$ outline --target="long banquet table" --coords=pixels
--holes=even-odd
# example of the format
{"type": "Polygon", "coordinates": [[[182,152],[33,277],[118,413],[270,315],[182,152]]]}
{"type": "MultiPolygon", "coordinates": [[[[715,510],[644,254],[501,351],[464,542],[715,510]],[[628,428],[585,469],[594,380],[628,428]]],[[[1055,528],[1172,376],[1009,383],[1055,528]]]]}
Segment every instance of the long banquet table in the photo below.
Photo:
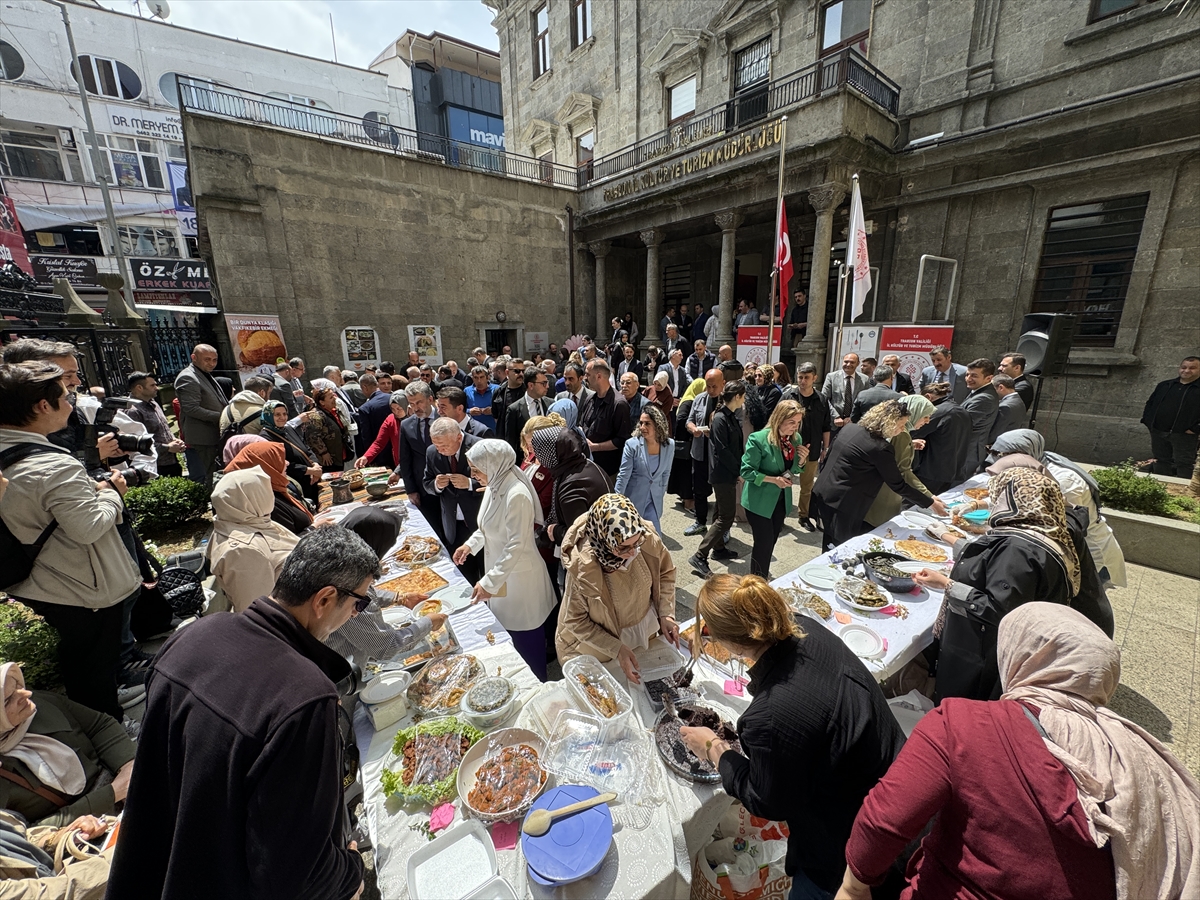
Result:
{"type": "MultiPolygon", "coordinates": [[[[604,666],[634,700],[633,722],[647,761],[638,796],[613,806],[614,842],[600,871],[586,879],[551,890],[529,881],[519,842],[515,848],[497,851],[500,873],[522,898],[591,898],[660,897],[684,900],[689,896],[693,861],[733,802],[718,785],[695,784],[670,773],[656,753],[652,732],[657,717],[642,686],[630,684],[615,661],[604,666]]],[[[430,807],[384,797],[379,777],[389,761],[394,735],[413,724],[412,713],[388,728],[375,731],[361,706],[355,713],[355,728],[361,753],[366,825],[374,846],[377,881],[381,895],[389,900],[408,899],[407,861],[428,840],[418,828],[429,821],[430,807]]],[[[485,625],[493,631],[497,644],[469,648],[490,673],[498,668],[515,681],[521,693],[522,710],[501,728],[514,725],[544,732],[546,727],[532,713],[534,706],[572,706],[562,681],[539,684],[511,644],[511,639],[485,606],[478,605],[450,615],[450,628],[457,634],[477,633],[485,625]]],[[[816,590],[836,609],[852,614],[853,621],[868,625],[888,641],[887,653],[878,661],[864,661],[880,681],[895,673],[931,642],[933,623],[942,599],[939,592],[923,591],[897,598],[909,609],[908,619],[858,612],[837,601],[832,591],[816,590]]],[[[705,659],[697,666],[695,682],[705,703],[733,722],[748,707],[750,698],[729,693],[733,673],[705,659]]],[[[835,562],[861,551],[874,535],[884,541],[889,527],[896,537],[921,536],[921,532],[898,517],[868,535],[856,537],[814,561],[835,562]]],[[[451,583],[446,591],[470,588],[443,550],[431,567],[451,583]]],[[[403,537],[409,534],[432,536],[432,528],[410,503],[403,537]]],[[[961,489],[987,480],[981,476],[940,495],[951,502],[962,498],[961,489]]],[[[773,581],[778,588],[800,583],[799,568],[773,581]]],[[[462,801],[455,799],[455,823],[463,819],[462,801]]],[[[823,623],[836,632],[843,626],[832,619],[823,623]]]]}

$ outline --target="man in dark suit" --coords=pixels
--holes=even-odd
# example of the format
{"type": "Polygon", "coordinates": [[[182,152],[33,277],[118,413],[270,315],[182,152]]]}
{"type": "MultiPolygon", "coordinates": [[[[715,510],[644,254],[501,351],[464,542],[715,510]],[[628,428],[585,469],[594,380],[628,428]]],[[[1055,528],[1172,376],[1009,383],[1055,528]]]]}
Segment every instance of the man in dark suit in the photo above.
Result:
{"type": "Polygon", "coordinates": [[[874,382],[873,386],[860,392],[853,403],[850,417],[851,421],[857,423],[865,413],[878,404],[890,400],[900,398],[900,394],[892,388],[894,373],[892,367],[885,365],[878,365],[875,369],[872,377],[874,382]]]}
{"type": "Polygon", "coordinates": [[[663,353],[668,359],[674,350],[678,349],[685,355],[689,345],[688,340],[681,335],[678,327],[673,323],[668,325],[666,330],[667,334],[664,342],[663,353]]]}
{"type": "Polygon", "coordinates": [[[436,397],[436,409],[439,417],[448,418],[457,423],[463,432],[481,439],[497,437],[495,432],[484,424],[468,415],[466,410],[468,401],[465,392],[460,388],[448,385],[440,390],[436,397]]]}
{"type": "Polygon", "coordinates": [[[971,439],[966,459],[960,474],[960,481],[965,480],[974,474],[987,454],[988,439],[997,416],[999,407],[999,397],[991,383],[996,371],[995,362],[986,358],[979,358],[968,364],[965,382],[971,392],[960,405],[970,414],[972,424],[971,439]]]}
{"type": "Polygon", "coordinates": [[[914,455],[913,471],[924,485],[935,495],[960,482],[959,474],[966,459],[971,437],[971,416],[951,398],[948,382],[929,384],[922,394],[935,405],[935,411],[926,425],[911,434],[914,440],[924,440],[924,446],[914,455]]]}
{"type": "Polygon", "coordinates": [[[554,400],[570,399],[574,401],[577,408],[581,408],[583,404],[593,393],[586,385],[584,367],[577,363],[569,362],[563,368],[563,390],[558,393],[554,400]]]}
{"type": "Polygon", "coordinates": [[[928,384],[945,382],[950,384],[951,395],[955,402],[961,404],[969,392],[966,380],[967,368],[952,361],[951,351],[943,346],[937,346],[930,349],[931,366],[924,368],[916,389],[922,393],[928,384]]]}
{"type": "Polygon", "coordinates": [[[357,454],[362,455],[374,442],[384,422],[390,414],[391,378],[381,375],[376,377],[377,390],[369,395],[364,404],[353,413],[358,429],[356,444],[357,454]]]}
{"type": "Polygon", "coordinates": [[[527,367],[524,373],[524,394],[505,412],[504,439],[513,447],[518,462],[524,458],[520,440],[521,431],[530,418],[539,415],[545,415],[551,403],[546,395],[549,389],[549,376],[542,370],[536,367],[527,367]]]}
{"type": "Polygon", "coordinates": [[[291,364],[285,361],[277,364],[274,379],[274,387],[268,399],[283,403],[288,413],[288,418],[291,419],[298,415],[299,411],[297,407],[293,386],[291,382],[291,364]]]}
{"type": "Polygon", "coordinates": [[[684,355],[682,350],[676,349],[670,354],[669,361],[658,368],[658,372],[665,372],[668,376],[668,387],[677,404],[680,401],[689,384],[687,373],[682,364],[684,355]]]}
{"type": "Polygon", "coordinates": [[[988,438],[989,448],[1000,435],[1008,431],[1025,428],[1028,416],[1027,410],[1022,399],[1015,389],[1014,379],[1007,375],[997,374],[992,381],[992,385],[995,389],[999,400],[998,413],[988,438]]]}
{"type": "Polygon", "coordinates": [[[637,359],[634,347],[630,344],[626,344],[622,350],[623,359],[618,364],[617,368],[618,378],[627,373],[633,373],[640,381],[644,368],[643,364],[637,359]]]}
{"type": "Polygon", "coordinates": [[[507,409],[523,396],[525,391],[524,379],[525,369],[525,360],[513,358],[506,363],[506,383],[493,392],[492,406],[493,416],[496,422],[496,433],[502,435],[506,434],[505,419],[507,409]]]}
{"type": "MultiPolygon", "coordinates": [[[[436,501],[440,510],[441,529],[447,549],[451,553],[463,544],[477,528],[482,495],[477,489],[481,486],[470,477],[470,469],[466,453],[481,438],[463,432],[455,421],[441,416],[430,425],[431,445],[426,451],[424,475],[424,489],[436,501]]],[[[459,570],[474,584],[482,575],[482,553],[470,556],[459,570]]]]}
{"type": "Polygon", "coordinates": [[[191,354],[192,363],[181,370],[175,379],[174,387],[180,406],[180,427],[188,446],[185,452],[189,479],[204,484],[210,484],[212,476],[218,467],[219,418],[228,402],[211,373],[217,366],[218,358],[216,349],[209,345],[199,343],[191,354]]]}
{"type": "Polygon", "coordinates": [[[857,371],[860,357],[854,353],[848,353],[843,357],[840,371],[827,373],[820,391],[828,403],[832,418],[831,427],[831,436],[835,438],[840,429],[850,421],[854,400],[868,385],[867,378],[857,371]]]}
{"type": "Polygon", "coordinates": [[[706,331],[705,330],[708,320],[712,317],[711,313],[705,310],[704,305],[700,303],[696,303],[693,308],[694,314],[690,334],[684,334],[683,336],[693,341],[700,340],[705,340],[706,331]]]}
{"type": "Polygon", "coordinates": [[[424,472],[427,449],[431,446],[430,428],[437,415],[432,410],[432,395],[427,385],[419,379],[410,383],[404,390],[409,403],[408,415],[400,422],[400,461],[389,480],[389,484],[394,484],[402,478],[409,500],[418,508],[434,530],[443,539],[439,499],[425,490],[424,472]]]}
{"type": "Polygon", "coordinates": [[[998,367],[998,372],[1013,378],[1015,390],[1023,402],[1027,411],[1032,405],[1035,394],[1035,388],[1025,374],[1026,359],[1023,355],[1014,352],[1005,354],[1002,358],[998,367]]]}
{"type": "Polygon", "coordinates": [[[912,395],[916,392],[911,378],[900,370],[900,360],[898,356],[894,354],[889,354],[882,357],[882,363],[892,368],[894,372],[894,376],[892,388],[899,393],[903,394],[912,395]]]}

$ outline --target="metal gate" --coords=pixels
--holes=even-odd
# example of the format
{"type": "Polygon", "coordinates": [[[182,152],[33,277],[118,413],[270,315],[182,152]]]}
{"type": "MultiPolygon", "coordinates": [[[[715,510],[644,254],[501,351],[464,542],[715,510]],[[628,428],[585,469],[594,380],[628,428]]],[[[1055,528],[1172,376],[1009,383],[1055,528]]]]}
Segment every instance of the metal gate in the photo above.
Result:
{"type": "Polygon", "coordinates": [[[6,323],[0,330],[0,343],[6,344],[22,338],[36,338],[70,343],[77,348],[80,361],[80,378],[86,387],[101,385],[109,396],[126,396],[128,376],[138,368],[137,359],[152,360],[144,331],[137,328],[70,326],[42,326],[22,323],[10,325],[6,323]]]}

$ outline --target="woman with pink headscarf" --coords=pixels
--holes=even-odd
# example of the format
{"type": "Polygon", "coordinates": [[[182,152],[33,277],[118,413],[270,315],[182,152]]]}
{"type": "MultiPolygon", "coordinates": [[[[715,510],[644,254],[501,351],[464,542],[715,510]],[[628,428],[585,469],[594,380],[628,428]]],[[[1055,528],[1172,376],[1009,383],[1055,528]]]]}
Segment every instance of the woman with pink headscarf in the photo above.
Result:
{"type": "Polygon", "coordinates": [[[1004,693],[997,702],[950,698],[922,718],[892,766],[863,802],[846,849],[847,868],[837,900],[868,900],[901,851],[933,820],[932,828],[909,863],[903,900],[927,898],[1000,898],[1156,900],[1200,896],[1200,785],[1154,736],[1106,707],[1120,679],[1120,652],[1115,643],[1080,613],[1059,604],[1032,601],[1008,613],[999,625],[997,655],[1004,693]]]}

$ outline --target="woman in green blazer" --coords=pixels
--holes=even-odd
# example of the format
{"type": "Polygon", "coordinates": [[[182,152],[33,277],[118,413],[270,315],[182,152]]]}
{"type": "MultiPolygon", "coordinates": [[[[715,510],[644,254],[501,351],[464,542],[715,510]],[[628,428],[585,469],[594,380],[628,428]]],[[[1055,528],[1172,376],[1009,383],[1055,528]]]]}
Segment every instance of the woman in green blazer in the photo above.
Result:
{"type": "Polygon", "coordinates": [[[741,499],[752,533],[751,573],[768,580],[771,557],[786,516],[792,506],[792,477],[803,471],[809,455],[809,448],[804,445],[798,431],[803,415],[803,407],[795,400],[781,400],[773,411],[765,428],[750,434],[741,461],[741,475],[744,485],[741,499]]]}

